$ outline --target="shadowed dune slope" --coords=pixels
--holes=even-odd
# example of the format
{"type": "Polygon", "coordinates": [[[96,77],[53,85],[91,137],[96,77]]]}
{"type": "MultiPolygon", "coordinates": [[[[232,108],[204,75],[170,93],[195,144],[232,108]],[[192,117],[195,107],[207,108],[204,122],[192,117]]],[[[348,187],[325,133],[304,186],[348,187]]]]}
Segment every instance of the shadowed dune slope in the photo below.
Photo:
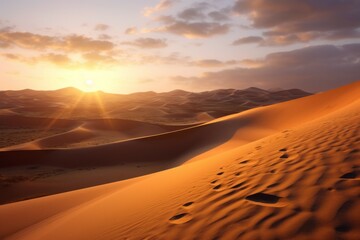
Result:
{"type": "MultiPolygon", "coordinates": [[[[149,160],[155,161],[161,144],[166,157],[158,159],[163,161],[172,156],[166,149],[183,149],[191,138],[198,140],[191,143],[197,147],[203,147],[216,142],[234,146],[225,151],[219,146],[213,155],[164,171],[126,181],[0,206],[0,222],[5,223],[0,225],[0,236],[12,239],[195,239],[282,239],[359,239],[360,233],[360,187],[359,123],[360,119],[360,82],[338,89],[306,98],[253,110],[223,118],[201,126],[167,134],[91,148],[55,152],[59,155],[67,151],[67,157],[94,149],[88,155],[91,163],[100,164],[90,155],[102,152],[106,163],[117,160],[106,160],[108,151],[113,151],[115,156],[126,150],[119,146],[141,145],[137,149],[148,153],[149,160]],[[239,133],[257,130],[268,135],[244,145],[232,145],[241,138],[251,141],[251,136],[243,136],[239,133]],[[178,138],[179,142],[171,142],[171,138],[178,138]]],[[[130,151],[125,154],[140,156],[130,151]]],[[[56,158],[49,159],[55,162],[61,161],[56,158]]]]}
{"type": "Polygon", "coordinates": [[[6,115],[2,115],[0,118],[0,124],[1,128],[19,128],[20,125],[23,128],[39,128],[46,129],[46,127],[59,128],[72,128],[79,125],[78,121],[63,119],[40,118],[38,118],[22,116],[14,114],[10,114],[6,115]]]}
{"type": "MultiPolygon", "coordinates": [[[[189,127],[185,125],[164,125],[154,124],[130,120],[116,119],[77,120],[58,120],[44,119],[36,122],[36,118],[26,117],[20,117],[20,119],[26,119],[25,124],[29,122],[33,123],[32,127],[50,126],[54,129],[61,129],[61,132],[47,137],[37,139],[33,141],[4,148],[2,150],[8,151],[13,150],[38,150],[52,148],[69,148],[99,145],[116,141],[163,133],[189,127]],[[67,125],[63,126],[65,122],[67,125]]],[[[13,123],[3,122],[0,126],[12,128],[13,123]]],[[[8,116],[7,121],[12,122],[16,121],[19,117],[8,116]]],[[[17,125],[24,126],[21,121],[17,121],[17,125]]],[[[43,129],[44,133],[46,133],[47,129],[43,129]]]]}

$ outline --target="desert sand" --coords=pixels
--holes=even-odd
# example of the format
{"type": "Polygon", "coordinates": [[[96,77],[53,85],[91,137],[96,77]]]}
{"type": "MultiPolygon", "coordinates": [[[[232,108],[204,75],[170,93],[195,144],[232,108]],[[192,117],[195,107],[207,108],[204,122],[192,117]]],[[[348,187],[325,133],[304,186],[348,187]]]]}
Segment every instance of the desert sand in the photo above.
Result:
{"type": "MultiPolygon", "coordinates": [[[[0,205],[0,238],[11,239],[360,239],[360,155],[359,151],[360,141],[360,81],[331,91],[268,106],[259,107],[213,120],[196,126],[174,129],[169,132],[93,146],[62,149],[50,148],[60,140],[66,139],[62,133],[14,147],[4,148],[0,153],[0,169],[2,174],[14,172],[17,177],[1,176],[8,190],[1,202],[16,202],[0,205]],[[31,191],[21,196],[17,194],[27,189],[31,191]],[[22,201],[18,199],[39,197],[22,201]]],[[[71,141],[73,134],[86,138],[95,131],[96,124],[84,124],[66,133],[71,141]]]]}

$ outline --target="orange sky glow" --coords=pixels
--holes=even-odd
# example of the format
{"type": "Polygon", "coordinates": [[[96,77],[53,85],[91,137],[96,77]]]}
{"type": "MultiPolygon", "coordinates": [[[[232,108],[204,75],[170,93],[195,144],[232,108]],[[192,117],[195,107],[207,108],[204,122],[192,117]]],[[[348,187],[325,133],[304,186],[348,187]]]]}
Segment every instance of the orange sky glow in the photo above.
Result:
{"type": "Polygon", "coordinates": [[[359,55],[360,20],[353,22],[360,16],[353,0],[344,3],[343,8],[339,9],[333,3],[297,2],[292,1],[285,4],[276,3],[270,6],[267,1],[233,0],[217,1],[163,0],[110,1],[102,2],[97,0],[83,1],[55,1],[31,0],[0,1],[0,90],[29,88],[36,89],[55,89],[72,86],[87,91],[101,91],[121,93],[144,91],[167,91],[175,89],[183,89],[193,91],[202,91],[220,88],[244,88],[252,86],[263,88],[301,88],[308,91],[321,91],[349,83],[360,78],[359,55]],[[94,82],[90,85],[86,82],[90,79],[94,82]]]}

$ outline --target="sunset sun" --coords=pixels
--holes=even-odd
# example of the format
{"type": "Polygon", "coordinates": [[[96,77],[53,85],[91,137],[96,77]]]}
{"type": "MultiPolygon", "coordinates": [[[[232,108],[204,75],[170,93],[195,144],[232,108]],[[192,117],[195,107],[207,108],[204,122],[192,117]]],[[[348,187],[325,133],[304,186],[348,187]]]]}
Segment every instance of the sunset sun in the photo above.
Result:
{"type": "Polygon", "coordinates": [[[96,85],[93,79],[86,79],[83,83],[83,85],[82,90],[86,92],[90,92],[98,90],[96,85]]]}
{"type": "Polygon", "coordinates": [[[94,84],[93,80],[89,79],[88,78],[85,82],[86,85],[90,87],[92,87],[94,84]]]}

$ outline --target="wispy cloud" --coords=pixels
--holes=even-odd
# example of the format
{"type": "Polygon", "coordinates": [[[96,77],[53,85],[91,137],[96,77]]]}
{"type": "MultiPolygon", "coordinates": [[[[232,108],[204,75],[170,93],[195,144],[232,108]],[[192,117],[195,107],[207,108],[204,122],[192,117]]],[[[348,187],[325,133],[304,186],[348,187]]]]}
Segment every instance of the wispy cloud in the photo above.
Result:
{"type": "Polygon", "coordinates": [[[49,63],[61,68],[72,69],[95,69],[114,66],[114,65],[120,63],[116,59],[111,56],[102,54],[94,53],[86,53],[81,55],[81,57],[74,58],[67,54],[51,53],[42,54],[38,54],[34,56],[21,55],[19,54],[5,53],[1,56],[9,60],[21,62],[27,64],[33,65],[41,63],[49,63]]]}
{"type": "Polygon", "coordinates": [[[22,62],[28,64],[35,64],[45,62],[53,64],[59,67],[68,68],[98,68],[113,65],[117,62],[113,53],[116,47],[117,47],[115,43],[109,40],[110,36],[103,34],[101,40],[86,36],[73,34],[67,35],[46,35],[28,32],[15,31],[14,29],[8,29],[0,31],[0,48],[7,51],[7,53],[2,53],[2,56],[10,60],[22,62]],[[24,49],[31,52],[26,54],[24,53],[20,54],[16,50],[14,54],[8,51],[13,50],[24,49]]]}
{"type": "Polygon", "coordinates": [[[138,33],[138,29],[135,27],[130,27],[128,28],[123,32],[128,35],[133,35],[138,33]]]}
{"type": "Polygon", "coordinates": [[[54,36],[38,34],[29,32],[9,31],[0,31],[0,46],[7,47],[16,47],[28,49],[39,50],[53,50],[67,52],[74,52],[103,51],[107,51],[112,50],[115,46],[114,42],[103,40],[99,40],[88,37],[81,35],[75,35],[77,34],[62,36],[54,36]]]}
{"type": "Polygon", "coordinates": [[[95,31],[105,31],[109,29],[111,27],[109,25],[103,24],[97,24],[94,28],[95,31]]]}
{"type": "Polygon", "coordinates": [[[227,34],[230,30],[231,26],[229,14],[231,11],[230,7],[221,8],[216,5],[204,1],[200,2],[196,2],[180,10],[176,13],[169,15],[161,15],[151,19],[159,26],[145,29],[142,32],[152,32],[169,33],[185,37],[186,38],[207,38],[219,35],[227,34]]]}
{"type": "Polygon", "coordinates": [[[128,41],[122,42],[122,44],[127,45],[135,46],[136,47],[146,49],[163,48],[167,47],[167,41],[164,39],[146,38],[139,38],[132,41],[128,41]]]}
{"type": "Polygon", "coordinates": [[[170,33],[182,36],[190,39],[193,38],[207,38],[218,35],[222,35],[228,33],[230,29],[230,25],[226,23],[211,22],[193,21],[190,22],[173,18],[174,17],[164,17],[160,19],[159,18],[159,22],[163,23],[163,25],[159,27],[149,30],[152,32],[159,32],[170,33]]]}
{"type": "Polygon", "coordinates": [[[190,62],[190,65],[206,68],[220,68],[232,66],[241,64],[241,61],[233,60],[223,61],[216,59],[204,59],[200,60],[197,60],[190,62]]]}
{"type": "Polygon", "coordinates": [[[173,4],[177,1],[175,0],[161,0],[156,6],[152,7],[146,7],[143,12],[143,15],[147,17],[148,17],[156,13],[164,11],[168,9],[173,6],[173,4]]]}
{"type": "Polygon", "coordinates": [[[236,40],[231,44],[236,45],[248,44],[255,43],[260,43],[264,41],[265,40],[261,37],[257,36],[250,36],[246,37],[240,38],[236,40]]]}

